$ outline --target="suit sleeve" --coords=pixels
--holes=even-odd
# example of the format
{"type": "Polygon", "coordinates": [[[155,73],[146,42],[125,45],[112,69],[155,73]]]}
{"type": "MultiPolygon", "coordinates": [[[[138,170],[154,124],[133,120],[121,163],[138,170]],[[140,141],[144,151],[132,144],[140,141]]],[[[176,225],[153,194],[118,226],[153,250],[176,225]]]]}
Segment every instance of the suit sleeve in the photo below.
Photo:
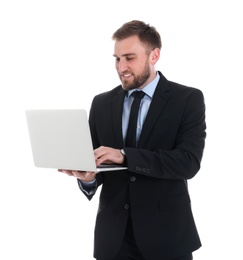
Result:
{"type": "MultiPolygon", "coordinates": [[[[124,148],[127,158],[128,170],[140,174],[156,178],[171,179],[189,179],[195,176],[195,174],[199,171],[205,143],[206,134],[205,111],[204,96],[200,90],[194,89],[187,99],[183,108],[183,112],[178,125],[178,130],[175,139],[174,146],[169,149],[163,149],[162,145],[152,150],[144,149],[124,148]]],[[[181,107],[177,108],[181,110],[181,107]]]]}

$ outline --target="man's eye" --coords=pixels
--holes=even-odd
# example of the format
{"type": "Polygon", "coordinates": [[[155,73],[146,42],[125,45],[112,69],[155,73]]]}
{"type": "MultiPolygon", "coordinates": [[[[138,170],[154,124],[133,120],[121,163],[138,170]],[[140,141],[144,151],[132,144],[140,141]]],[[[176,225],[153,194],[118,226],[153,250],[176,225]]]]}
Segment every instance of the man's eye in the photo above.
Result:
{"type": "Polygon", "coordinates": [[[129,61],[135,58],[133,57],[127,57],[126,59],[129,61]]]}

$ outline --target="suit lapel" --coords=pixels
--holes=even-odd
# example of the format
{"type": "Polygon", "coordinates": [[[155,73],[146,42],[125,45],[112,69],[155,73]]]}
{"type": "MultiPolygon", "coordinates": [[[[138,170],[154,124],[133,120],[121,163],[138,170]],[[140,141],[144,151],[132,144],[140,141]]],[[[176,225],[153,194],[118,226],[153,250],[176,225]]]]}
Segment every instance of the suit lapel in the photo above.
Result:
{"type": "Polygon", "coordinates": [[[123,147],[124,145],[123,141],[122,126],[122,118],[123,104],[126,92],[121,87],[117,92],[112,102],[112,120],[113,132],[117,143],[119,147],[123,147]]]}
{"type": "Polygon", "coordinates": [[[168,82],[165,77],[161,74],[160,75],[160,80],[156,88],[148,113],[146,117],[140,137],[137,146],[138,147],[142,148],[149,137],[154,125],[157,121],[168,99],[169,95],[169,91],[168,82]]]}

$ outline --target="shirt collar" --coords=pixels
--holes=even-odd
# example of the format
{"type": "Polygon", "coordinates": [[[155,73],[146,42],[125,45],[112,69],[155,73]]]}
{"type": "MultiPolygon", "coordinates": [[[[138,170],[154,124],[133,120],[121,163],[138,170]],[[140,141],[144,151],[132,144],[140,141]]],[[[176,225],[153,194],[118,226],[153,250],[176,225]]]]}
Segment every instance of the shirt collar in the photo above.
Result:
{"type": "MultiPolygon", "coordinates": [[[[159,74],[157,71],[155,79],[152,81],[142,89],[145,93],[145,94],[151,98],[152,98],[157,85],[160,78],[159,74]]],[[[129,98],[130,96],[133,92],[137,90],[140,91],[141,91],[140,89],[131,89],[133,90],[129,90],[127,94],[128,96],[129,98]]]]}

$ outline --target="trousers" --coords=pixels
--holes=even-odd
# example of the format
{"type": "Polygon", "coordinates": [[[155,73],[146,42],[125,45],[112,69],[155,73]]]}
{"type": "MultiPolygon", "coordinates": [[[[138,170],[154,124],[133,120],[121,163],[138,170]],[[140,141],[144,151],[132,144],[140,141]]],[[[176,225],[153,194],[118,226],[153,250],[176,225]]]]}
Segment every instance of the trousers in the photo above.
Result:
{"type": "MultiPolygon", "coordinates": [[[[118,255],[112,259],[109,260],[152,260],[150,259],[145,259],[142,255],[139,249],[136,244],[133,231],[133,227],[131,219],[129,218],[126,229],[124,240],[120,251],[118,255]]],[[[170,260],[192,260],[193,258],[192,253],[187,254],[187,255],[173,259],[167,259],[170,260]]],[[[96,259],[99,260],[104,260],[102,259],[96,259]]]]}
{"type": "MultiPolygon", "coordinates": [[[[130,257],[118,255],[118,256],[110,260],[142,260],[143,258],[143,260],[146,258],[137,257],[139,258],[134,257],[136,258],[132,257],[132,258],[130,257]]],[[[177,258],[171,259],[167,259],[170,260],[193,260],[193,257],[191,252],[190,254],[188,254],[184,256],[177,258]]],[[[100,260],[102,259],[98,259],[96,260],[100,260]]],[[[148,260],[150,260],[149,258],[148,260]]]]}

